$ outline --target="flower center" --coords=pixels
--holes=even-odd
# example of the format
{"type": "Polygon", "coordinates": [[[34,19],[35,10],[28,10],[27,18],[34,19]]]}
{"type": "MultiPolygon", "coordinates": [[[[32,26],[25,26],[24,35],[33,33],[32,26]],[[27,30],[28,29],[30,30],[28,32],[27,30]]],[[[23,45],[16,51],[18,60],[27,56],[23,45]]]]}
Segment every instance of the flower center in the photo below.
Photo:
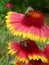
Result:
{"type": "Polygon", "coordinates": [[[34,10],[27,13],[30,15],[26,16],[25,17],[23,23],[24,25],[29,26],[33,26],[31,25],[41,28],[44,24],[44,18],[43,14],[37,11],[34,11],[34,10]]]}
{"type": "Polygon", "coordinates": [[[30,11],[29,14],[30,15],[35,18],[39,18],[41,14],[39,12],[35,11],[30,11]]]}
{"type": "Polygon", "coordinates": [[[24,51],[32,53],[34,51],[38,50],[38,48],[35,42],[33,41],[27,40],[23,42],[21,42],[21,49],[26,50],[24,51]],[[35,50],[35,48],[36,48],[36,49],[35,50]],[[32,52],[32,50],[33,50],[33,51],[32,52]]]}

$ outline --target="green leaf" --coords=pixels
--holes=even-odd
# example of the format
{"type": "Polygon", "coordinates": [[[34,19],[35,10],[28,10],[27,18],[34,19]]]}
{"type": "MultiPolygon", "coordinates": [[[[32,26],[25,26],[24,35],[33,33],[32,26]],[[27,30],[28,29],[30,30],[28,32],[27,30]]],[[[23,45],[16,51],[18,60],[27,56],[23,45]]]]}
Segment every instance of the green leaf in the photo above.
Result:
{"type": "Polygon", "coordinates": [[[2,62],[0,60],[0,65],[2,65],[2,62]]]}
{"type": "Polygon", "coordinates": [[[14,59],[10,61],[9,64],[10,65],[12,65],[15,61],[16,63],[17,59],[14,59]]]}

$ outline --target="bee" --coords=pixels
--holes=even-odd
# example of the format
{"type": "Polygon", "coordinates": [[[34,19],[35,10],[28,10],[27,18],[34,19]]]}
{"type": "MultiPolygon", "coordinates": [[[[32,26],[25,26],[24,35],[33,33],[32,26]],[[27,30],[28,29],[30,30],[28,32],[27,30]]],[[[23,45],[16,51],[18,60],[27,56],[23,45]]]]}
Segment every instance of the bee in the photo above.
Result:
{"type": "Polygon", "coordinates": [[[27,10],[25,11],[25,15],[29,16],[28,15],[30,14],[28,13],[34,10],[35,9],[31,8],[31,6],[27,7],[27,10]]]}

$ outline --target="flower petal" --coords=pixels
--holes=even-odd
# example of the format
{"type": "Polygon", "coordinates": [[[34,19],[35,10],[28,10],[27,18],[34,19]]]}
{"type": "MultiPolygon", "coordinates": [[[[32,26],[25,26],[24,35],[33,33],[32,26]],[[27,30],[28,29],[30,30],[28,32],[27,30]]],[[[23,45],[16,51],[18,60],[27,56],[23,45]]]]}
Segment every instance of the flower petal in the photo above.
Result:
{"type": "Polygon", "coordinates": [[[43,51],[49,61],[49,43],[44,49],[44,51],[43,51]]]}
{"type": "Polygon", "coordinates": [[[16,53],[20,50],[20,46],[19,43],[15,42],[10,42],[8,45],[9,52],[7,53],[12,54],[16,53]]]}

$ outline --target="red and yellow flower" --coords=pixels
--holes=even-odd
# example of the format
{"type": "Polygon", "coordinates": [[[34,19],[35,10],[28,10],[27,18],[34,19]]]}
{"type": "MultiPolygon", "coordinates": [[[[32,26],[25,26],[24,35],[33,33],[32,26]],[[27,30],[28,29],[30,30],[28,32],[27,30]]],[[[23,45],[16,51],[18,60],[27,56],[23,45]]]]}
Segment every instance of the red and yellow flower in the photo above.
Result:
{"type": "Polygon", "coordinates": [[[33,60],[33,58],[31,61],[30,59],[28,63],[22,62],[19,60],[18,60],[12,64],[17,65],[49,65],[49,43],[44,49],[44,51],[43,51],[46,56],[47,60],[48,58],[48,63],[44,63],[40,60],[42,59],[37,60],[33,60]]]}
{"type": "Polygon", "coordinates": [[[27,13],[30,15],[27,16],[23,14],[21,14],[14,12],[9,12],[6,17],[6,25],[8,29],[9,27],[10,32],[14,35],[18,36],[22,36],[22,38],[25,38],[36,41],[45,42],[48,40],[49,40],[49,27],[44,24],[44,19],[43,14],[37,11],[34,10],[27,13]]]}
{"type": "Polygon", "coordinates": [[[38,48],[37,44],[33,41],[27,40],[24,42],[19,43],[15,42],[10,42],[8,47],[9,51],[10,54],[14,54],[15,52],[16,56],[15,58],[17,58],[20,62],[24,62],[27,63],[31,60],[37,60],[38,62],[39,58],[42,62],[47,63],[48,61],[46,57],[42,51],[41,52],[40,48],[38,48]]]}

